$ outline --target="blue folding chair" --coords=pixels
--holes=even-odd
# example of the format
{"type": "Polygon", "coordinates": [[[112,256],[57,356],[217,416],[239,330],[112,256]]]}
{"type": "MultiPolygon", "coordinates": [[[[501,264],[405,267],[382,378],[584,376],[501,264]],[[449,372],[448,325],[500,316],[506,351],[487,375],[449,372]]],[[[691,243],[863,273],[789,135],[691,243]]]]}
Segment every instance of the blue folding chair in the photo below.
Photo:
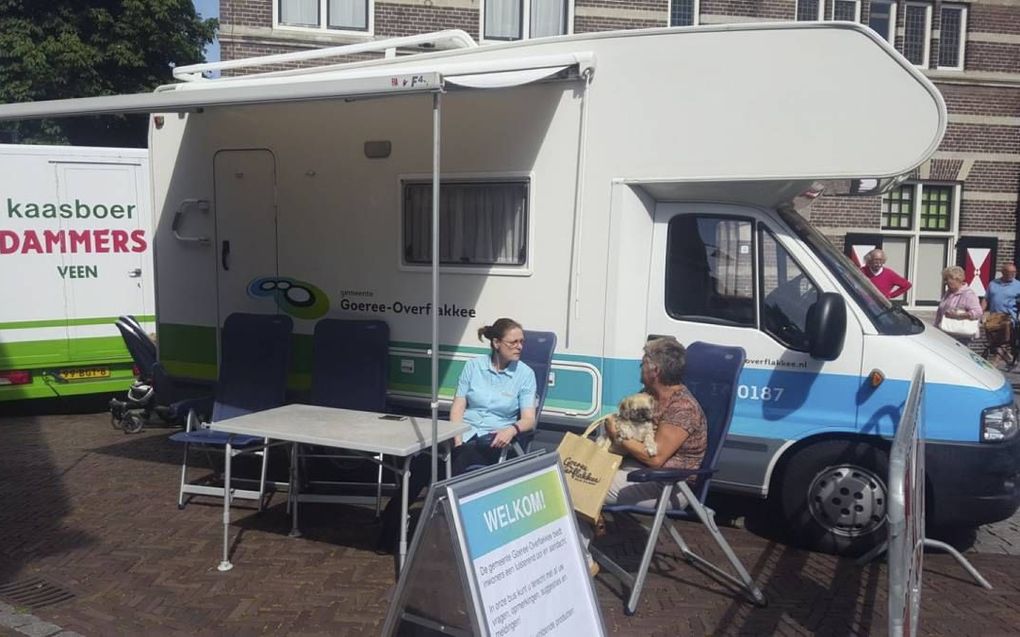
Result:
{"type": "Polygon", "coordinates": [[[536,380],[536,417],[535,429],[522,433],[515,438],[511,447],[505,448],[501,455],[500,462],[506,459],[510,448],[514,451],[515,455],[522,456],[528,451],[538,427],[549,385],[549,380],[552,368],[552,361],[557,342],[556,333],[550,332],[524,330],[525,343],[521,356],[521,361],[528,365],[534,372],[536,380]]]}
{"type": "MultiPolygon", "coordinates": [[[[210,422],[214,423],[238,416],[283,405],[286,401],[286,385],[290,362],[292,322],[290,316],[235,313],[227,317],[220,334],[221,357],[210,422]]],[[[185,444],[181,473],[178,506],[184,508],[186,494],[224,497],[224,486],[187,482],[188,455],[192,446],[197,445],[207,452],[214,450],[224,451],[229,437],[234,454],[241,453],[248,447],[263,446],[269,442],[261,437],[226,434],[208,429],[199,420],[197,412],[199,401],[187,401],[173,405],[175,413],[187,413],[186,430],[173,435],[169,439],[185,444]]],[[[257,500],[261,511],[266,490],[267,454],[263,451],[258,489],[232,489],[232,497],[257,500]]]]}
{"type": "MultiPolygon", "coordinates": [[[[366,320],[323,319],[316,324],[313,339],[313,364],[310,402],[314,405],[373,412],[385,412],[387,395],[389,328],[383,320],[366,320]]],[[[362,457],[328,452],[323,449],[317,449],[310,454],[297,449],[298,460],[306,458],[348,459],[362,457]]],[[[381,454],[374,459],[378,464],[376,503],[376,516],[379,514],[382,493],[383,459],[381,454]]]]}
{"type": "Polygon", "coordinates": [[[650,528],[642,524],[649,533],[638,571],[632,575],[594,546],[590,547],[594,559],[619,578],[631,590],[626,609],[627,615],[635,612],[661,530],[665,527],[678,546],[685,561],[699,564],[743,590],[756,605],[765,606],[765,598],[716,525],[713,510],[705,505],[710,480],[715,471],[719,455],[730,425],[740,374],[746,357],[744,348],[721,346],[696,341],[687,348],[685,383],[700,404],[705,414],[708,427],[707,449],[701,466],[697,470],[644,468],[630,472],[627,479],[632,482],[655,482],[661,484],[661,491],[656,508],[607,504],[603,509],[604,513],[652,517],[650,528]],[[738,575],[739,579],[691,551],[674,525],[673,520],[697,521],[703,523],[738,575]],[[671,508],[671,498],[675,489],[683,495],[688,505],[681,509],[671,508]],[[695,482],[689,484],[688,479],[696,476],[695,482]]]}

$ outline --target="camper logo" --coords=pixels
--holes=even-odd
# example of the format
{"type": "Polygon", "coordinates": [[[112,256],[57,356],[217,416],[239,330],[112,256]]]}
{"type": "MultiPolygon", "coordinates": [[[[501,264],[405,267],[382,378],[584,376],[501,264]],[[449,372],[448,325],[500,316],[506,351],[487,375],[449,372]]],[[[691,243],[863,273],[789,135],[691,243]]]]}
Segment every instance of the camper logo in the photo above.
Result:
{"type": "Polygon", "coordinates": [[[329,309],[329,299],[323,291],[310,283],[285,277],[264,277],[252,280],[248,287],[248,294],[252,297],[272,297],[282,311],[297,318],[306,319],[316,319],[326,314],[329,309]]]}

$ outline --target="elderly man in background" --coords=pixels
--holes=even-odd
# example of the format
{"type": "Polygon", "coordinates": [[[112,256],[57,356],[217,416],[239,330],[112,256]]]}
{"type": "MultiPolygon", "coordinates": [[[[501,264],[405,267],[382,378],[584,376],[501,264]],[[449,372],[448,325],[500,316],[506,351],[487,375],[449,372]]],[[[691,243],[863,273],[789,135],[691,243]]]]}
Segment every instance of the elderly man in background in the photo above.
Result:
{"type": "Polygon", "coordinates": [[[1001,269],[1001,276],[989,283],[986,296],[982,301],[982,308],[987,312],[984,318],[984,324],[987,342],[987,354],[994,364],[1001,360],[1004,365],[1011,367],[1016,365],[1016,353],[1012,346],[1018,319],[1017,301],[1020,296],[1020,281],[1016,280],[1017,268],[1012,262],[1006,262],[1001,269]]]}
{"type": "Polygon", "coordinates": [[[865,264],[861,269],[863,273],[886,298],[891,299],[904,294],[911,288],[912,284],[906,279],[891,269],[885,267],[886,257],[883,250],[876,248],[867,253],[864,258],[865,264]]]}

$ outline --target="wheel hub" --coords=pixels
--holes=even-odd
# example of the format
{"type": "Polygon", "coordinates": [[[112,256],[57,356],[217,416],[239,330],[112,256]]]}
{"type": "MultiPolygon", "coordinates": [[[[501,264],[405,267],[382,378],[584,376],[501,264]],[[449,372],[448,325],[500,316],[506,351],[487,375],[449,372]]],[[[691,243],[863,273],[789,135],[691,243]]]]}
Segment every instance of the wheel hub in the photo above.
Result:
{"type": "Polygon", "coordinates": [[[886,522],[887,494],[884,482],[872,471],[853,465],[841,465],[826,468],[815,477],[808,490],[808,504],[810,513],[817,523],[833,533],[847,537],[863,536],[873,532],[886,522]]]}

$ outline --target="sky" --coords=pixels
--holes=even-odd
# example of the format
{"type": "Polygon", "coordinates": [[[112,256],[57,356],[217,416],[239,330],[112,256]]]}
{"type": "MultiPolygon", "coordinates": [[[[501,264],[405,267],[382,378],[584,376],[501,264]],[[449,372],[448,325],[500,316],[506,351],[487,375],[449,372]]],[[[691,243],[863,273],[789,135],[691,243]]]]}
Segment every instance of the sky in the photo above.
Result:
{"type": "MultiPolygon", "coordinates": [[[[196,10],[202,19],[218,17],[219,11],[219,0],[193,0],[196,10]]],[[[205,53],[207,62],[220,61],[220,49],[218,40],[214,40],[206,49],[205,53]]]]}

